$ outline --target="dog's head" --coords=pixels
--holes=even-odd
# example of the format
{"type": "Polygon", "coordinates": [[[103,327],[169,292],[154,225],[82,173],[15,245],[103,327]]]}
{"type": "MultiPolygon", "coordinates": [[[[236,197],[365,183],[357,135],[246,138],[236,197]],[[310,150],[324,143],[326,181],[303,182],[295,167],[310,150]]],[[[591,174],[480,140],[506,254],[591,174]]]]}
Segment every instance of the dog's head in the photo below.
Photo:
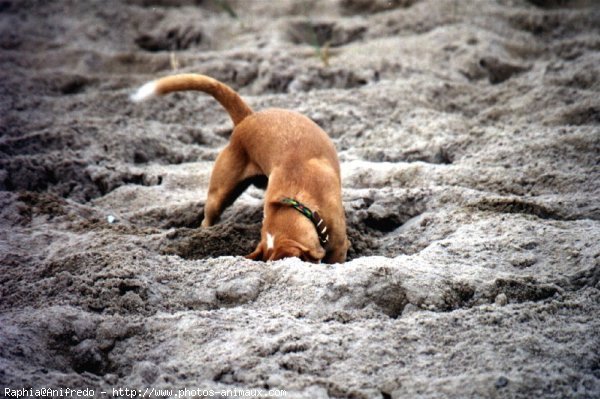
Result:
{"type": "Polygon", "coordinates": [[[320,245],[310,248],[300,242],[287,238],[283,238],[277,241],[275,236],[274,238],[261,241],[253,252],[246,257],[249,259],[267,261],[279,260],[284,258],[295,257],[299,258],[304,261],[316,263],[320,262],[325,257],[325,251],[320,245]],[[268,241],[273,240],[272,243],[268,241]]]}
{"type": "Polygon", "coordinates": [[[255,250],[246,257],[250,259],[266,261],[277,260],[290,257],[296,257],[309,262],[318,263],[324,258],[326,253],[321,244],[314,225],[310,220],[289,206],[280,204],[277,204],[272,207],[272,211],[265,215],[261,236],[261,240],[255,250]]]}

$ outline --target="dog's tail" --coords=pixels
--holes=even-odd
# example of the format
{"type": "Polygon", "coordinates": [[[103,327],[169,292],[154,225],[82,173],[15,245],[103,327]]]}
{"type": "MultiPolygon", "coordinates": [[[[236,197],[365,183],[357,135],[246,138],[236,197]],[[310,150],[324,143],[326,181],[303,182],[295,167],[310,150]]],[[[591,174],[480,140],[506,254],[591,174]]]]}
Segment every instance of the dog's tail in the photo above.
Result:
{"type": "Polygon", "coordinates": [[[132,101],[139,102],[152,97],[163,95],[173,92],[192,90],[205,92],[212,96],[226,109],[235,125],[239,124],[244,118],[253,113],[252,109],[247,105],[233,89],[217,80],[201,74],[180,74],[166,77],[153,81],[147,83],[142,86],[134,93],[130,97],[132,101]]]}

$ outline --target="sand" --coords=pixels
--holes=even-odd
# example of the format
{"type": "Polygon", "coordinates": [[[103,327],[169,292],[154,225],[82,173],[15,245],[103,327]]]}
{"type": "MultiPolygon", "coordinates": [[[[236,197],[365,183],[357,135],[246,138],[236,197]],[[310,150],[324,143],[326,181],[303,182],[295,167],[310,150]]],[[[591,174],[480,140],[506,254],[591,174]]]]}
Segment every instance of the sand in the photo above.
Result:
{"type": "Polygon", "coordinates": [[[600,7],[594,1],[450,0],[229,1],[159,0],[56,1],[10,0],[0,1],[0,396],[21,388],[90,389],[98,398],[138,394],[150,397],[198,396],[205,390],[261,390],[294,398],[594,398],[600,397],[600,7]],[[266,263],[245,260],[259,240],[263,192],[252,186],[211,229],[199,228],[212,162],[231,134],[231,120],[215,100],[199,93],[181,93],[139,104],[130,103],[129,96],[143,82],[176,72],[200,72],[235,87],[255,110],[280,106],[311,116],[332,138],[340,155],[350,248],[348,263],[331,265],[302,263],[298,258],[266,263]]]}

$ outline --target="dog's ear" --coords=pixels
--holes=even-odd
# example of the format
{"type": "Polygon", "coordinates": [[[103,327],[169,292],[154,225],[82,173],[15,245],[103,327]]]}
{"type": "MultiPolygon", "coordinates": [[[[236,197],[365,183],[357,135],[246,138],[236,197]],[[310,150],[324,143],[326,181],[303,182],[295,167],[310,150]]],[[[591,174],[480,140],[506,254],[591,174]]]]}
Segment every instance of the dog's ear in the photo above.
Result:
{"type": "Polygon", "coordinates": [[[323,248],[319,246],[318,248],[311,250],[304,250],[300,258],[305,261],[313,263],[319,263],[325,257],[326,253],[326,252],[323,248]]]}
{"type": "Polygon", "coordinates": [[[271,255],[268,260],[273,261],[282,259],[287,258],[296,257],[300,258],[301,250],[295,246],[281,245],[277,246],[271,255]]]}
{"type": "Polygon", "coordinates": [[[325,255],[325,250],[319,246],[317,249],[312,249],[312,250],[296,241],[289,239],[285,239],[280,242],[269,258],[269,260],[277,260],[285,258],[294,257],[300,258],[301,260],[316,263],[320,262],[325,255]]]}

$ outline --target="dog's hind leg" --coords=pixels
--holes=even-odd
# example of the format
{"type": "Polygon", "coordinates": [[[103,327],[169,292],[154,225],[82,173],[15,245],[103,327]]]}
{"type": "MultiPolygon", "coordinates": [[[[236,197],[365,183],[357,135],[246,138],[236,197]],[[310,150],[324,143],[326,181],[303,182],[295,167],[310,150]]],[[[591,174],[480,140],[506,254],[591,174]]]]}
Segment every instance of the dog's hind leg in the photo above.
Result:
{"type": "Polygon", "coordinates": [[[218,156],[212,171],[207,198],[204,209],[204,218],[202,222],[202,227],[208,227],[214,225],[218,220],[224,210],[235,201],[236,198],[247,188],[250,182],[247,178],[260,174],[258,170],[247,162],[247,157],[244,152],[229,145],[218,156]]]}

